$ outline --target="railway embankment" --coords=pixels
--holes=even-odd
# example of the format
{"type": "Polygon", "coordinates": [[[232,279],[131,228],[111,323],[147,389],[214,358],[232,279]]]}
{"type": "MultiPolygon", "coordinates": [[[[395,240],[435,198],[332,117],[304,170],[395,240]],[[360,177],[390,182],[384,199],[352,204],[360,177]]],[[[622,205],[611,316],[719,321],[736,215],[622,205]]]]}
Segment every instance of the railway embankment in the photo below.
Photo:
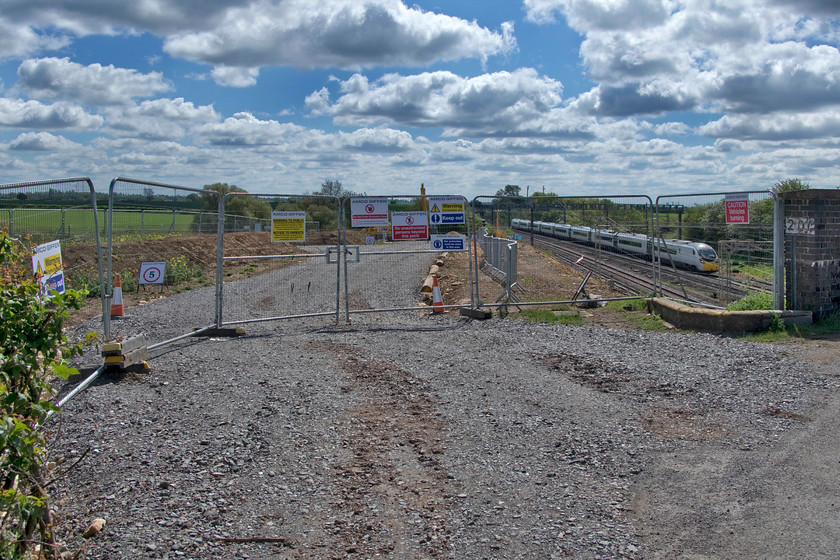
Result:
{"type": "Polygon", "coordinates": [[[814,315],[810,311],[782,310],[729,311],[716,309],[694,307],[686,304],[663,298],[652,298],[648,300],[649,310],[659,316],[666,322],[679,329],[724,334],[736,334],[758,332],[767,329],[773,320],[773,315],[778,315],[785,325],[793,325],[812,324],[814,315]]]}

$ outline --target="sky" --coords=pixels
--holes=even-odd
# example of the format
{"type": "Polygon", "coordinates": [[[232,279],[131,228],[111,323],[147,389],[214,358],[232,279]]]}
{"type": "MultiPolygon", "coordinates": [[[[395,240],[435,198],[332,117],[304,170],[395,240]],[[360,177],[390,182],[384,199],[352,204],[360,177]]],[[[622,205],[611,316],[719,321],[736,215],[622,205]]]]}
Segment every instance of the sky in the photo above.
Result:
{"type": "Polygon", "coordinates": [[[391,0],[0,0],[0,184],[68,177],[90,177],[101,192],[117,176],[197,188],[221,181],[255,193],[298,194],[316,192],[325,179],[339,180],[347,190],[368,195],[418,194],[422,182],[429,194],[491,195],[508,184],[520,186],[522,194],[544,191],[566,196],[649,195],[764,190],[783,179],[798,178],[816,188],[840,188],[840,0],[421,0],[413,3],[391,0]]]}

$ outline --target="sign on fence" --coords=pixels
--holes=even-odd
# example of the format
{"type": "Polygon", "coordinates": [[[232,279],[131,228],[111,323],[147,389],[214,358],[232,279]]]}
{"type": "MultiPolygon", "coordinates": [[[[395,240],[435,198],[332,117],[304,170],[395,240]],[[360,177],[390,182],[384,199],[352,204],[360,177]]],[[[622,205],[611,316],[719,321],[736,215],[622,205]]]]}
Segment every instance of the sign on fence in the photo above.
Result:
{"type": "Polygon", "coordinates": [[[440,235],[436,234],[431,236],[431,249],[438,251],[447,251],[462,252],[468,250],[466,236],[459,234],[444,234],[440,235]]]}
{"type": "Polygon", "coordinates": [[[386,227],[389,225],[388,212],[388,198],[351,198],[351,227],[386,227]]]}
{"type": "Polygon", "coordinates": [[[392,230],[392,236],[393,240],[423,240],[428,239],[428,217],[426,212],[420,211],[406,212],[391,212],[392,230]]]}
{"type": "Polygon", "coordinates": [[[45,295],[51,291],[55,291],[61,294],[65,293],[65,285],[62,262],[60,244],[59,239],[51,242],[39,245],[35,249],[32,259],[32,265],[34,273],[38,279],[41,286],[41,294],[45,295]]]}
{"type": "Polygon", "coordinates": [[[429,197],[429,212],[431,223],[436,225],[453,224],[465,224],[465,202],[463,197],[455,196],[444,196],[442,197],[429,197]]]}
{"type": "Polygon", "coordinates": [[[726,224],[750,224],[749,213],[749,196],[746,194],[735,194],[733,195],[727,194],[725,198],[726,224]]]}
{"type": "Polygon", "coordinates": [[[305,242],[305,223],[306,211],[273,211],[271,214],[271,242],[305,242]]]}

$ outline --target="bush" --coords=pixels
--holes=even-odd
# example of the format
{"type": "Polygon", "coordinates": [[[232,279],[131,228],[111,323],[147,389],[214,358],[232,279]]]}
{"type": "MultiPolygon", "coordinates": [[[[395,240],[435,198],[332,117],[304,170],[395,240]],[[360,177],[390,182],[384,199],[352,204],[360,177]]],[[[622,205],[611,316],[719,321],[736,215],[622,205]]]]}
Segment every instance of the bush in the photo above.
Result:
{"type": "Polygon", "coordinates": [[[41,545],[41,553],[49,558],[54,556],[43,469],[46,460],[45,435],[40,429],[49,412],[57,410],[48,400],[51,395],[49,381],[54,376],[65,378],[76,371],[67,366],[66,360],[81,351],[81,345],[70,345],[61,329],[70,309],[78,309],[85,295],[70,289],[63,296],[54,292],[49,296],[41,296],[39,282],[32,277],[30,255],[19,242],[2,233],[0,237],[0,384],[0,483],[0,508],[5,514],[0,525],[0,553],[5,558],[23,557],[37,545],[41,545]]]}
{"type": "Polygon", "coordinates": [[[726,310],[731,311],[769,310],[773,310],[773,295],[766,293],[759,293],[752,293],[726,306],[726,310]]]}

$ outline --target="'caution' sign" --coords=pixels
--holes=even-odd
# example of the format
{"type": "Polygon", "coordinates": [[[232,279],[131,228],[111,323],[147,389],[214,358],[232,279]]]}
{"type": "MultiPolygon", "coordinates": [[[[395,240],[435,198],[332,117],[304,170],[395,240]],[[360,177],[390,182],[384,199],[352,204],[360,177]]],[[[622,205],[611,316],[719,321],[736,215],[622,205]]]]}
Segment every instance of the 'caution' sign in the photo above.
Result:
{"type": "Polygon", "coordinates": [[[458,196],[445,196],[441,197],[428,197],[430,207],[429,214],[429,219],[432,225],[445,225],[464,224],[466,214],[465,205],[465,198],[458,196]]]}

